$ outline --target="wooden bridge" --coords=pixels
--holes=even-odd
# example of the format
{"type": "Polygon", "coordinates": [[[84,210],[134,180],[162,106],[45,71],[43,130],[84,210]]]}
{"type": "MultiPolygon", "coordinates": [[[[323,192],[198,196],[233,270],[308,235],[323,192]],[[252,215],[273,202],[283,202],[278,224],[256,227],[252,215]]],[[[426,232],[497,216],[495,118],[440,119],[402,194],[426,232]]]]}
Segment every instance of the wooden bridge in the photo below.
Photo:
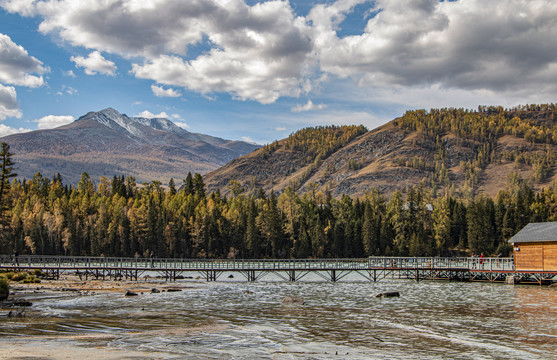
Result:
{"type": "Polygon", "coordinates": [[[195,275],[208,281],[217,281],[223,273],[235,273],[241,275],[247,281],[258,281],[271,273],[286,281],[300,281],[312,272],[324,280],[334,282],[342,280],[350,274],[357,274],[363,279],[374,282],[387,278],[399,278],[419,280],[441,280],[503,282],[511,279],[516,283],[528,282],[541,284],[551,282],[557,275],[557,271],[550,272],[530,271],[515,271],[512,258],[428,257],[374,257],[355,259],[249,259],[195,259],[91,257],[48,256],[20,256],[0,255],[0,271],[29,271],[40,270],[51,278],[57,279],[63,274],[71,274],[87,279],[126,279],[137,280],[141,278],[159,276],[169,281],[186,278],[191,278],[195,275]]]}

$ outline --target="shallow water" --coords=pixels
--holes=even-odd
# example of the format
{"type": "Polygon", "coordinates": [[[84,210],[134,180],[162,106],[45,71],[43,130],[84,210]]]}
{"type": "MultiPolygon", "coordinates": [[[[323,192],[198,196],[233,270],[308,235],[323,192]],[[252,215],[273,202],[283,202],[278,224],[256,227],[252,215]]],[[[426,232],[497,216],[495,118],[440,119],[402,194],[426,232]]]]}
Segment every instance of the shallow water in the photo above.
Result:
{"type": "Polygon", "coordinates": [[[78,297],[69,295],[39,298],[33,306],[33,315],[21,320],[1,319],[0,342],[13,337],[46,336],[64,341],[86,335],[89,346],[163,352],[170,358],[209,359],[398,359],[406,358],[427,359],[557,359],[557,289],[548,287],[478,283],[442,282],[384,279],[376,283],[362,281],[356,277],[348,277],[337,283],[324,282],[313,274],[296,283],[280,281],[269,276],[257,282],[249,283],[228,278],[224,273],[222,282],[207,283],[189,280],[180,283],[192,287],[181,292],[150,294],[127,298],[118,293],[78,297]],[[280,303],[285,296],[302,296],[307,304],[302,306],[287,306],[280,303]],[[377,299],[372,297],[374,293],[397,290],[402,297],[377,299]],[[254,293],[245,294],[245,289],[254,293]]]}

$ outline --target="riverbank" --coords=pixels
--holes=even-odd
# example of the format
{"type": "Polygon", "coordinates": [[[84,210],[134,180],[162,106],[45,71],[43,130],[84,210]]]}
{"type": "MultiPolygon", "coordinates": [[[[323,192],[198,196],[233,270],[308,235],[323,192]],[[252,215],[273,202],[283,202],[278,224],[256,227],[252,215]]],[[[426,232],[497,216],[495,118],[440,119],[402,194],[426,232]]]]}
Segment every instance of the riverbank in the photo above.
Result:
{"type": "Polygon", "coordinates": [[[43,280],[39,283],[26,283],[10,282],[10,297],[20,297],[26,294],[37,294],[49,292],[61,292],[74,293],[78,295],[92,295],[100,293],[107,293],[122,292],[123,294],[128,290],[139,294],[151,292],[154,288],[162,292],[176,290],[182,290],[190,288],[194,288],[201,285],[194,282],[188,285],[158,280],[154,278],[142,279],[138,281],[126,280],[81,280],[78,276],[70,275],[65,275],[56,280],[43,280]]]}
{"type": "Polygon", "coordinates": [[[180,358],[180,356],[173,356],[167,353],[162,353],[154,351],[141,351],[126,349],[111,348],[105,346],[101,347],[90,342],[99,340],[105,337],[107,342],[114,336],[102,335],[73,336],[65,338],[59,336],[55,337],[29,337],[14,339],[13,338],[2,342],[3,349],[0,353],[0,359],[22,359],[37,360],[50,359],[54,360],[77,359],[105,359],[109,360],[118,359],[169,359],[180,358]]]}

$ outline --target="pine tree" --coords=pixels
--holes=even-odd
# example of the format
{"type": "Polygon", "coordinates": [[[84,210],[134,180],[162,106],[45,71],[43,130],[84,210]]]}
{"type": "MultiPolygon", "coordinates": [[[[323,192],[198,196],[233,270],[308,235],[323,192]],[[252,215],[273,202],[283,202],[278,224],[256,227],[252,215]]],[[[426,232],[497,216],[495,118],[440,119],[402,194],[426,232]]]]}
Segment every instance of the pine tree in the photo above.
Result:
{"type": "Polygon", "coordinates": [[[0,164],[1,168],[0,173],[0,211],[3,211],[10,207],[7,198],[7,194],[10,187],[10,179],[15,177],[18,175],[13,171],[15,163],[11,160],[13,155],[9,150],[9,145],[3,141],[1,145],[0,159],[1,163],[0,164]]]}
{"type": "Polygon", "coordinates": [[[177,191],[176,188],[175,183],[173,178],[172,177],[169,181],[168,185],[169,189],[169,193],[171,196],[175,195],[177,191]]]}

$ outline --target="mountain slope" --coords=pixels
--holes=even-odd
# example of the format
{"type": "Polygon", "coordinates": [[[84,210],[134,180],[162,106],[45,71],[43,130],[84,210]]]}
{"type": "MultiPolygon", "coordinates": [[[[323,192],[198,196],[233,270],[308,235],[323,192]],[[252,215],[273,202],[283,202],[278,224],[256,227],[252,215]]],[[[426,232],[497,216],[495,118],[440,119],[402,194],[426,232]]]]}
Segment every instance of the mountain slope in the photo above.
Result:
{"type": "Polygon", "coordinates": [[[83,171],[87,171],[92,178],[97,179],[101,176],[110,176],[120,174],[135,176],[138,182],[157,180],[166,183],[172,177],[176,179],[184,178],[188,171],[203,173],[213,170],[235,158],[250,152],[259,146],[242,142],[232,141],[189,132],[177,126],[169,120],[160,118],[151,119],[136,117],[129,117],[110,108],[97,112],[90,112],[72,123],[58,128],[11,135],[0,139],[10,145],[16,163],[18,176],[29,178],[39,171],[47,177],[60,172],[66,183],[77,183],[83,171]]]}
{"type": "MultiPolygon", "coordinates": [[[[304,137],[298,133],[235,160],[225,166],[206,175],[206,182],[210,189],[228,193],[229,180],[237,180],[247,191],[260,187],[267,191],[281,192],[288,186],[302,193],[313,189],[330,192],[335,197],[346,195],[358,195],[375,188],[388,195],[397,190],[404,190],[409,186],[420,184],[438,191],[451,187],[463,196],[485,193],[492,196],[503,189],[512,173],[528,179],[537,187],[547,184],[554,180],[557,144],[557,108],[553,105],[531,105],[507,110],[498,107],[482,108],[477,111],[458,109],[440,109],[411,111],[381,127],[364,133],[357,133],[346,143],[321,157],[292,145],[304,137]]],[[[321,128],[322,133],[331,128],[321,128]]],[[[343,132],[344,127],[334,130],[343,132]]]]}

